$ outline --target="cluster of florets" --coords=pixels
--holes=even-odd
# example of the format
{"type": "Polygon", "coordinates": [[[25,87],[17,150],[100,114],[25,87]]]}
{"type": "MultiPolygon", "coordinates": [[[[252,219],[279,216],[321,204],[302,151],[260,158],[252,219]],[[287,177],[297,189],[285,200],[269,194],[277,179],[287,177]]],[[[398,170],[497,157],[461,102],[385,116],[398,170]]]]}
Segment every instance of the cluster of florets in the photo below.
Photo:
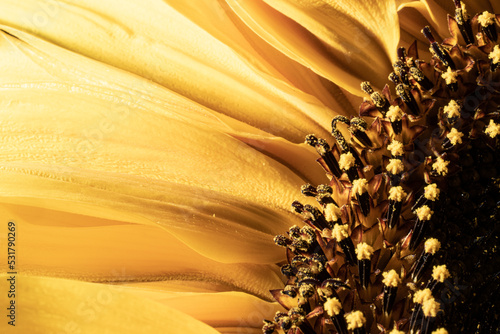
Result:
{"type": "MultiPolygon", "coordinates": [[[[379,93],[366,81],[361,86],[367,97],[360,107],[360,117],[336,116],[332,122],[333,145],[311,134],[306,137],[306,143],[315,148],[320,156],[318,160],[328,176],[329,183],[316,186],[308,184],[301,188],[308,204],[295,201],[292,205],[293,211],[303,217],[304,227],[292,226],[286,234],[275,236],[275,243],[286,248],[287,262],[280,268],[286,279],[285,288],[271,291],[275,298],[287,311],[278,312],[273,320],[266,320],[262,331],[267,334],[276,332],[311,333],[347,332],[424,333],[446,333],[445,328],[438,328],[440,323],[450,329],[464,331],[486,324],[480,319],[470,323],[467,313],[459,320],[454,312],[466,312],[465,300],[474,287],[467,284],[460,299],[446,303],[440,291],[447,288],[445,282],[454,289],[480,272],[485,281],[498,280],[488,265],[468,264],[466,251],[474,252],[477,247],[486,248],[487,255],[477,254],[480,262],[497,261],[498,223],[500,199],[498,173],[500,81],[500,49],[498,43],[499,16],[485,12],[470,18],[462,4],[457,1],[455,16],[448,19],[452,37],[438,43],[429,28],[425,27],[422,32],[429,41],[433,57],[428,63],[419,59],[415,43],[407,49],[400,48],[393,72],[389,75],[396,98],[388,85],[379,93]],[[492,232],[481,230],[486,224],[495,225],[492,232]],[[449,232],[458,227],[460,231],[451,238],[449,232]],[[474,234],[484,242],[480,244],[472,239],[474,234]],[[456,278],[451,284],[449,276],[456,278]]],[[[487,305],[498,299],[498,287],[495,294],[482,290],[479,305],[487,305]]]]}

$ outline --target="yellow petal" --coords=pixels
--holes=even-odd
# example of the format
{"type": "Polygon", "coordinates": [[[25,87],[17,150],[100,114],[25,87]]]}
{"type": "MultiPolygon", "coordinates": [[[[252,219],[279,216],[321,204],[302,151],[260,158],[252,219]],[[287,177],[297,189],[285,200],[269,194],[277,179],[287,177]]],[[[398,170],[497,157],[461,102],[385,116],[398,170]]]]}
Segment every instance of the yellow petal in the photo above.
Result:
{"type": "Polygon", "coordinates": [[[316,98],[300,91],[289,84],[262,71],[261,66],[256,66],[243,58],[234,50],[182,15],[164,2],[159,0],[150,1],[146,4],[139,0],[123,2],[118,0],[114,4],[97,0],[79,1],[29,0],[21,2],[8,0],[0,4],[0,23],[31,32],[49,41],[86,56],[145,77],[212,109],[274,134],[298,142],[303,140],[304,135],[312,131],[325,136],[329,133],[323,128],[328,126],[332,116],[330,111],[316,98]],[[278,126],[285,123],[285,127],[278,126]]]}
{"type": "Polygon", "coordinates": [[[188,18],[215,38],[234,50],[240,57],[260,71],[290,84],[304,92],[314,96],[324,104],[336,113],[346,115],[356,113],[357,108],[361,102],[341,88],[317,74],[313,71],[288,57],[262,39],[240,20],[225,1],[198,0],[186,1],[164,0],[183,15],[188,18]]]}
{"type": "Polygon", "coordinates": [[[391,1],[379,1],[368,4],[349,1],[338,1],[334,2],[305,0],[299,1],[273,0],[244,1],[226,0],[243,21],[265,40],[293,59],[303,64],[324,77],[354,93],[360,94],[360,82],[366,80],[371,81],[374,86],[382,88],[386,80],[387,75],[391,70],[391,59],[394,59],[399,36],[399,28],[395,3],[391,1]]]}
{"type": "Polygon", "coordinates": [[[256,297],[240,292],[192,292],[190,288],[184,289],[177,285],[173,285],[168,282],[163,282],[158,284],[152,283],[137,283],[120,285],[129,292],[143,298],[149,298],[170,307],[174,308],[195,318],[215,328],[238,328],[242,331],[253,328],[261,330],[263,319],[272,319],[277,311],[283,311],[283,308],[276,302],[272,303],[264,301],[256,297]]]}
{"type": "Polygon", "coordinates": [[[46,208],[61,211],[143,224],[159,224],[205,256],[221,262],[261,261],[267,263],[275,259],[280,250],[273,246],[272,236],[286,228],[294,217],[289,212],[289,204],[301,194],[296,187],[303,182],[292,170],[228,135],[237,133],[230,127],[251,128],[236,121],[226,123],[215,113],[145,80],[71,53],[9,28],[4,28],[19,38],[4,34],[1,48],[4,64],[8,64],[0,80],[2,138],[0,144],[3,160],[0,177],[3,185],[0,191],[3,202],[46,208]]]}
{"type": "MultiPolygon", "coordinates": [[[[157,226],[148,226],[132,224],[89,216],[18,205],[0,204],[0,215],[10,221],[15,222],[17,233],[17,250],[19,254],[18,267],[20,271],[34,275],[60,277],[99,282],[159,282],[167,280],[180,279],[193,282],[206,282],[216,286],[218,291],[244,291],[270,300],[269,290],[281,285],[281,281],[274,265],[252,264],[252,248],[248,249],[248,263],[224,264],[205,257],[157,226]]],[[[207,233],[206,238],[212,237],[207,233]]]]}
{"type": "MultiPolygon", "coordinates": [[[[31,333],[35,334],[58,333],[169,333],[208,333],[218,333],[215,329],[185,314],[165,305],[146,298],[141,298],[131,294],[119,287],[53,278],[32,277],[23,275],[16,275],[16,295],[15,299],[16,311],[16,327],[9,326],[4,318],[0,325],[1,333],[31,333]]],[[[3,291],[7,291],[8,277],[3,273],[0,277],[0,287],[3,291]]],[[[2,297],[1,307],[5,311],[10,300],[2,297]]]]}

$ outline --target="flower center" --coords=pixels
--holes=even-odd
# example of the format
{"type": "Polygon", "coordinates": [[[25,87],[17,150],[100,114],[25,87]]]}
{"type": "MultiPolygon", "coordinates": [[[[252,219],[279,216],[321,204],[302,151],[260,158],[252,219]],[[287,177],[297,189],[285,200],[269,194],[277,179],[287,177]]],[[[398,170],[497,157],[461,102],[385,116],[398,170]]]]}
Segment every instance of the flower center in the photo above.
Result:
{"type": "Polygon", "coordinates": [[[500,321],[494,307],[500,298],[500,284],[498,248],[500,209],[499,153],[500,149],[500,49],[498,43],[499,16],[484,12],[471,18],[461,1],[455,1],[456,12],[449,22],[450,29],[461,34],[466,45],[451,45],[437,42],[428,26],[421,31],[429,41],[432,60],[419,60],[416,44],[398,50],[398,59],[389,78],[394,84],[377,93],[367,81],[360,84],[367,97],[360,108],[360,117],[335,116],[332,122],[332,138],[319,139],[313,135],[306,136],[306,142],[319,153],[318,161],[325,170],[329,183],[317,187],[309,184],[302,187],[302,194],[317,199],[318,205],[292,203],[293,210],[304,219],[304,227],[293,226],[287,233],[275,237],[275,243],[287,249],[288,261],[282,264],[282,272],[286,277],[285,288],[273,291],[273,296],[287,311],[277,313],[274,319],[265,321],[263,332],[269,334],[293,329],[295,333],[342,333],[417,332],[424,333],[486,332],[500,321]],[[344,138],[341,129],[349,129],[350,138],[344,138]]]}

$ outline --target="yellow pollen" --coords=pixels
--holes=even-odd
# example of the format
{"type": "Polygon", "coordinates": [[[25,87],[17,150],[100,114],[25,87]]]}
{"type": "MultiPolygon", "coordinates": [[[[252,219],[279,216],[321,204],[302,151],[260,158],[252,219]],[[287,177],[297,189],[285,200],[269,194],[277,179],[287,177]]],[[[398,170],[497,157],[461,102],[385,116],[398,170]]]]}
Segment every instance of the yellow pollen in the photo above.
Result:
{"type": "Polygon", "coordinates": [[[448,173],[448,169],[447,167],[449,163],[449,161],[446,161],[440,157],[438,157],[435,163],[432,164],[432,168],[439,174],[444,176],[445,175],[448,173]]]}
{"type": "Polygon", "coordinates": [[[402,143],[396,140],[393,140],[387,147],[387,148],[391,153],[394,156],[402,156],[404,153],[404,148],[402,143]]]}
{"type": "Polygon", "coordinates": [[[367,244],[367,243],[362,242],[358,244],[355,251],[356,253],[358,261],[359,260],[370,260],[371,257],[374,251],[373,247],[367,244]]]}
{"type": "Polygon", "coordinates": [[[448,67],[447,71],[441,74],[441,76],[444,80],[445,79],[447,85],[458,82],[457,81],[458,73],[454,71],[449,67],[448,67]]]}
{"type": "Polygon", "coordinates": [[[367,191],[367,185],[368,183],[366,179],[357,179],[352,182],[352,187],[351,191],[355,194],[360,195],[367,191]]]}
{"type": "Polygon", "coordinates": [[[389,159],[389,162],[386,167],[386,170],[390,173],[395,175],[400,173],[404,171],[404,166],[400,159],[389,159]]]}
{"type": "Polygon", "coordinates": [[[386,117],[392,122],[394,122],[401,119],[403,115],[403,113],[400,107],[391,105],[389,108],[389,109],[386,114],[386,117]]]}
{"type": "Polygon", "coordinates": [[[491,25],[495,23],[496,16],[494,14],[487,12],[489,11],[484,11],[483,13],[478,16],[478,21],[482,26],[486,26],[491,25]]]}
{"type": "Polygon", "coordinates": [[[339,314],[342,309],[342,306],[340,302],[337,298],[333,297],[335,298],[328,298],[324,305],[323,304],[324,309],[330,317],[332,317],[339,314]]]}
{"type": "Polygon", "coordinates": [[[439,241],[435,238],[430,238],[425,241],[424,246],[425,252],[434,255],[440,249],[441,245],[439,241]]]}
{"type": "Polygon", "coordinates": [[[338,242],[345,239],[349,236],[347,230],[347,224],[345,225],[336,224],[333,229],[332,231],[332,235],[338,242]]]}
{"type": "Polygon", "coordinates": [[[430,289],[426,288],[422,290],[420,290],[415,292],[413,299],[414,303],[421,304],[422,304],[426,301],[432,298],[432,293],[430,289]]]}
{"type": "Polygon", "coordinates": [[[351,152],[347,152],[349,153],[345,153],[341,154],[339,161],[339,165],[342,170],[347,170],[354,166],[355,164],[355,159],[351,152]]]}
{"type": "Polygon", "coordinates": [[[447,265],[438,265],[440,266],[435,266],[433,267],[432,276],[434,280],[439,282],[441,283],[445,281],[450,275],[450,274],[446,266],[447,265]]]}
{"type": "Polygon", "coordinates": [[[493,64],[496,64],[500,62],[500,47],[497,45],[496,44],[493,50],[488,56],[491,60],[492,59],[493,64]]]}
{"type": "Polygon", "coordinates": [[[405,334],[405,332],[401,331],[398,330],[394,328],[391,332],[388,333],[391,334],[405,334]]]}
{"type": "Polygon", "coordinates": [[[453,145],[460,144],[462,143],[462,138],[464,134],[458,131],[457,129],[453,128],[452,128],[450,132],[447,135],[447,137],[453,145]]]}
{"type": "Polygon", "coordinates": [[[407,195],[406,193],[401,186],[397,186],[395,187],[391,187],[389,190],[389,200],[393,200],[394,201],[399,202],[403,201],[406,197],[407,195]]]}
{"type": "Polygon", "coordinates": [[[438,199],[439,198],[440,190],[435,183],[429,185],[424,188],[424,197],[429,200],[434,201],[438,199]]]}
{"type": "Polygon", "coordinates": [[[357,328],[363,327],[366,321],[365,317],[361,311],[353,311],[345,316],[346,320],[348,324],[348,330],[353,330],[357,328]]]}
{"type": "Polygon", "coordinates": [[[416,209],[416,213],[419,220],[424,221],[430,220],[433,213],[435,213],[426,205],[424,205],[416,209]]]}
{"type": "Polygon", "coordinates": [[[427,300],[422,304],[422,309],[425,316],[426,317],[436,317],[438,312],[440,311],[439,303],[434,300],[436,299],[433,298],[431,298],[427,300]]]}
{"type": "Polygon", "coordinates": [[[334,204],[333,203],[329,203],[325,206],[324,210],[324,214],[327,221],[331,221],[335,222],[336,221],[341,217],[341,213],[339,208],[334,204]]]}
{"type": "Polygon", "coordinates": [[[401,285],[401,279],[400,277],[394,269],[388,272],[384,272],[382,273],[383,277],[384,277],[382,281],[385,286],[392,287],[397,287],[400,283],[401,285]]]}
{"type": "Polygon", "coordinates": [[[432,334],[448,334],[448,331],[444,328],[440,328],[436,330],[431,333],[432,334]]]}
{"type": "Polygon", "coordinates": [[[460,115],[460,106],[455,100],[451,100],[448,104],[448,105],[443,108],[443,112],[447,115],[448,118],[459,117],[460,115]]]}
{"type": "Polygon", "coordinates": [[[486,127],[485,132],[487,134],[492,138],[496,137],[499,133],[500,135],[500,125],[495,123],[493,120],[490,120],[490,122],[488,126],[486,127]]]}

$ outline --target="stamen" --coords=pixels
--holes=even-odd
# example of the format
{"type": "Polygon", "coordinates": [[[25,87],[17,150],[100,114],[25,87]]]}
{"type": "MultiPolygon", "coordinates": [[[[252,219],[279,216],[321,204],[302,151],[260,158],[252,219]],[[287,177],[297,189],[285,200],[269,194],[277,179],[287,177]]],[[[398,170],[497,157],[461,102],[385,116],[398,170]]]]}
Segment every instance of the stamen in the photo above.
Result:
{"type": "Polygon", "coordinates": [[[276,328],[276,324],[270,321],[266,320],[263,320],[264,324],[262,328],[262,330],[263,334],[271,334],[275,333],[276,328]]]}
{"type": "Polygon", "coordinates": [[[366,320],[364,314],[360,311],[353,311],[345,316],[348,326],[348,330],[352,330],[356,334],[360,334],[365,333],[364,324],[365,326],[366,320]]]}
{"type": "Polygon", "coordinates": [[[384,284],[383,293],[383,311],[387,314],[391,313],[396,298],[398,286],[401,284],[401,279],[395,270],[389,270],[391,271],[382,273],[383,277],[382,283],[384,284]]]}
{"type": "Polygon", "coordinates": [[[444,283],[444,282],[450,275],[450,274],[446,266],[447,265],[438,265],[440,266],[435,266],[433,267],[432,276],[427,285],[427,289],[428,288],[432,291],[434,291],[439,284],[444,283]]]}
{"type": "Polygon", "coordinates": [[[450,101],[443,109],[443,113],[450,119],[456,118],[460,117],[461,110],[461,106],[454,100],[450,100],[450,101]]]}
{"type": "Polygon", "coordinates": [[[402,173],[404,170],[404,164],[398,159],[389,159],[389,163],[387,164],[386,169],[390,174],[396,175],[402,173]]]}
{"type": "Polygon", "coordinates": [[[435,172],[439,175],[445,176],[448,172],[448,168],[447,167],[449,163],[449,161],[446,161],[440,157],[438,157],[435,163],[432,164],[432,167],[435,172]]]}
{"type": "Polygon", "coordinates": [[[356,160],[352,153],[348,152],[346,153],[341,154],[339,161],[339,166],[341,170],[345,171],[348,176],[349,180],[352,182],[357,179],[359,178],[359,177],[356,166],[356,160]]]}
{"type": "Polygon", "coordinates": [[[496,28],[495,22],[496,20],[496,16],[486,11],[485,11],[480,15],[478,17],[478,21],[480,24],[483,32],[492,42],[496,42],[498,38],[498,34],[496,28]]]}
{"type": "Polygon", "coordinates": [[[374,250],[372,246],[368,245],[367,243],[361,242],[356,247],[356,251],[360,280],[361,286],[366,289],[370,283],[371,263],[371,258],[373,254],[374,250]]]}
{"type": "Polygon", "coordinates": [[[327,142],[323,139],[318,139],[314,134],[310,134],[305,137],[305,143],[315,148],[318,153],[323,159],[331,173],[338,178],[341,176],[341,172],[338,166],[338,164],[327,142]]]}
{"type": "Polygon", "coordinates": [[[396,88],[396,92],[398,95],[409,109],[410,110],[412,115],[417,116],[419,116],[420,112],[420,110],[419,106],[414,97],[409,86],[402,84],[397,84],[395,88],[396,88]]]}
{"type": "Polygon", "coordinates": [[[360,206],[362,214],[366,217],[367,217],[370,211],[370,202],[369,195],[367,192],[367,185],[368,183],[366,179],[357,179],[352,182],[352,186],[351,190],[356,196],[358,202],[360,206]]]}
{"type": "Polygon", "coordinates": [[[393,140],[387,147],[393,157],[402,157],[404,154],[404,147],[402,143],[396,140],[393,140]]]}
{"type": "Polygon", "coordinates": [[[372,147],[373,145],[372,141],[370,139],[365,132],[367,128],[367,123],[361,118],[357,117],[353,117],[350,121],[350,126],[348,129],[359,142],[366,147],[372,147]]]}
{"type": "Polygon", "coordinates": [[[423,89],[427,91],[431,90],[434,86],[434,85],[424,74],[421,70],[414,66],[410,67],[409,71],[412,76],[419,84],[423,89]]]}
{"type": "Polygon", "coordinates": [[[427,205],[423,205],[415,210],[416,211],[417,219],[414,226],[412,236],[410,240],[409,248],[412,250],[416,248],[423,238],[425,230],[427,225],[425,222],[431,220],[433,212],[427,205]]]}
{"type": "Polygon", "coordinates": [[[402,122],[403,112],[400,107],[396,105],[396,106],[391,105],[388,110],[385,116],[387,118],[390,120],[392,128],[396,135],[400,134],[402,130],[402,122]]]}
{"type": "Polygon", "coordinates": [[[333,118],[331,126],[332,126],[332,134],[340,146],[343,153],[350,152],[350,148],[342,134],[337,128],[337,123],[341,122],[346,124],[349,125],[350,121],[347,117],[343,116],[337,116],[333,118]]]}
{"type": "Polygon", "coordinates": [[[352,240],[349,236],[348,232],[347,225],[342,225],[336,224],[332,231],[332,237],[337,240],[337,242],[341,248],[345,256],[346,261],[353,265],[357,264],[357,258],[355,249],[352,240]]]}
{"type": "Polygon", "coordinates": [[[412,275],[412,279],[415,283],[419,281],[423,273],[427,268],[431,259],[437,252],[441,246],[440,242],[434,238],[430,238],[425,241],[424,246],[424,251],[419,258],[415,263],[412,269],[413,269],[412,275]]]}
{"type": "Polygon", "coordinates": [[[366,94],[370,95],[370,97],[375,106],[384,117],[390,105],[389,101],[381,94],[377,92],[374,92],[369,82],[362,82],[361,84],[361,88],[366,94]]]}
{"type": "Polygon", "coordinates": [[[430,27],[426,26],[422,30],[423,35],[427,38],[431,45],[430,44],[430,49],[431,53],[438,57],[441,61],[446,67],[450,67],[454,70],[456,70],[456,67],[453,61],[446,50],[439,45],[435,40],[430,30],[430,27]]]}
{"type": "Polygon", "coordinates": [[[447,71],[442,73],[441,76],[445,81],[448,87],[451,91],[456,91],[458,88],[458,84],[457,79],[459,76],[457,72],[451,69],[451,67],[448,67],[447,71]]]}
{"type": "Polygon", "coordinates": [[[416,291],[413,298],[414,306],[414,307],[410,320],[410,333],[413,333],[417,322],[417,320],[422,314],[422,304],[426,301],[431,299],[432,298],[432,292],[430,289],[426,288],[425,289],[416,291]]]}
{"type": "Polygon", "coordinates": [[[488,135],[492,138],[494,138],[498,135],[500,134],[500,124],[496,124],[493,120],[490,120],[489,125],[486,127],[485,132],[488,135]]]}
{"type": "Polygon", "coordinates": [[[463,133],[459,132],[456,128],[452,128],[448,134],[446,136],[452,145],[461,144],[462,144],[462,138],[464,135],[463,133]]]}
{"type": "Polygon", "coordinates": [[[459,27],[459,29],[467,45],[470,44],[474,43],[474,36],[472,30],[471,23],[470,25],[470,20],[465,9],[462,5],[460,1],[455,0],[455,4],[456,8],[455,13],[455,18],[457,23],[459,27]]]}
{"type": "Polygon", "coordinates": [[[430,329],[430,324],[431,318],[435,318],[440,310],[440,306],[438,302],[436,302],[434,298],[430,298],[430,299],[425,301],[422,305],[422,310],[424,315],[424,319],[422,320],[421,333],[422,334],[428,334],[428,333],[430,329]]]}
{"type": "Polygon", "coordinates": [[[492,52],[489,53],[488,58],[491,59],[491,71],[495,72],[497,68],[500,67],[500,47],[497,45],[496,44],[492,52]]]}
{"type": "MultiPolygon", "coordinates": [[[[324,215],[327,221],[332,222],[333,222],[332,226],[333,226],[341,222],[341,213],[340,209],[336,204],[332,203],[329,203],[324,206],[323,212],[324,210],[324,215]]],[[[325,197],[330,197],[325,194],[324,193],[325,197]]]]}
{"type": "Polygon", "coordinates": [[[410,85],[409,79],[408,76],[408,68],[404,62],[400,60],[397,60],[393,65],[395,72],[399,77],[401,79],[402,83],[406,85],[410,85]]]}
{"type": "Polygon", "coordinates": [[[331,319],[336,329],[339,334],[348,334],[347,324],[346,320],[344,316],[345,314],[342,308],[340,301],[336,298],[330,298],[326,300],[323,306],[328,315],[331,319]]]}
{"type": "Polygon", "coordinates": [[[434,184],[430,184],[424,188],[424,195],[426,199],[433,201],[437,200],[439,198],[440,190],[441,189],[437,188],[437,184],[433,183],[434,184]]]}
{"type": "Polygon", "coordinates": [[[397,186],[389,188],[389,208],[387,213],[387,217],[388,223],[389,228],[392,228],[396,226],[399,220],[400,215],[402,206],[402,201],[406,198],[407,194],[406,193],[401,186],[397,186]]]}
{"type": "Polygon", "coordinates": [[[316,187],[315,187],[310,184],[306,184],[301,186],[301,193],[306,196],[313,197],[317,196],[317,194],[316,187]]]}

